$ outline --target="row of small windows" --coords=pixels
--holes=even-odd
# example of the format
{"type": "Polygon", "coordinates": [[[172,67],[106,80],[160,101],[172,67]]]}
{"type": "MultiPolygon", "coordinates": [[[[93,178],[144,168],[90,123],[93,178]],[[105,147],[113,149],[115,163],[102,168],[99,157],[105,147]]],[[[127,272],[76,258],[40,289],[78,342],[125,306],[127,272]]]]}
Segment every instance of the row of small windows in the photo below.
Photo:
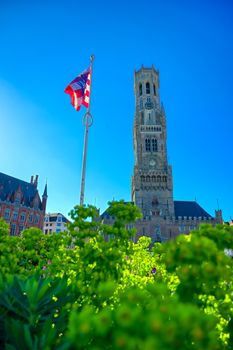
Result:
{"type": "Polygon", "coordinates": [[[145,150],[148,152],[156,152],[158,151],[158,147],[157,140],[153,138],[153,139],[146,138],[145,141],[145,150]]]}
{"type": "Polygon", "coordinates": [[[142,182],[167,182],[167,176],[162,176],[158,175],[156,176],[154,175],[150,176],[148,175],[146,176],[143,175],[140,177],[142,182]]]}
{"type": "Polygon", "coordinates": [[[141,126],[141,130],[140,128],[141,131],[156,132],[161,132],[161,127],[149,126],[141,126]]]}
{"type": "MultiPolygon", "coordinates": [[[[33,214],[29,214],[28,219],[28,221],[32,223],[34,218],[34,223],[38,223],[39,221],[39,216],[37,215],[36,214],[35,218],[33,214]]],[[[11,213],[10,209],[6,208],[4,212],[4,219],[9,220],[10,218],[11,213]]],[[[26,218],[26,212],[25,214],[24,212],[20,214],[19,219],[20,222],[24,222],[26,218]]],[[[18,212],[13,212],[12,215],[12,220],[15,221],[18,219],[18,212]]]]}
{"type": "MultiPolygon", "coordinates": [[[[146,94],[151,94],[151,87],[149,82],[147,82],[145,88],[146,86],[146,94]]],[[[142,87],[142,83],[139,83],[139,96],[141,96],[143,92],[142,89],[143,91],[142,87]]],[[[154,83],[153,86],[153,93],[156,97],[156,87],[154,83]]]]}

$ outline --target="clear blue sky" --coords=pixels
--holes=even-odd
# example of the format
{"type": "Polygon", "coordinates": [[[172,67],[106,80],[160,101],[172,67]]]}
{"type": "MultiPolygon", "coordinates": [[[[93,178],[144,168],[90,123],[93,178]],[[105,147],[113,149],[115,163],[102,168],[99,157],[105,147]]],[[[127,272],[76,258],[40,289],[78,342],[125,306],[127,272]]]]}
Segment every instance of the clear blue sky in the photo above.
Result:
{"type": "Polygon", "coordinates": [[[85,109],[77,113],[70,104],[69,96],[64,93],[64,88],[74,77],[88,66],[90,53],[95,54],[92,94],[92,112],[95,124],[90,128],[85,202],[105,210],[108,200],[121,199],[130,200],[130,179],[133,172],[133,149],[132,134],[134,111],[133,72],[142,65],[150,67],[153,63],[160,72],[160,93],[167,115],[167,137],[169,161],[173,168],[174,196],[176,200],[196,200],[213,216],[218,200],[226,221],[233,215],[233,166],[232,161],[233,139],[233,100],[232,96],[233,76],[233,6],[231,1],[221,0],[213,1],[155,1],[95,1],[51,0],[32,1],[0,0],[0,171],[29,182],[31,174],[39,174],[39,189],[41,194],[47,178],[48,184],[48,200],[47,211],[67,214],[74,205],[79,203],[81,169],[83,146],[83,127],[81,122],[85,109]]]}

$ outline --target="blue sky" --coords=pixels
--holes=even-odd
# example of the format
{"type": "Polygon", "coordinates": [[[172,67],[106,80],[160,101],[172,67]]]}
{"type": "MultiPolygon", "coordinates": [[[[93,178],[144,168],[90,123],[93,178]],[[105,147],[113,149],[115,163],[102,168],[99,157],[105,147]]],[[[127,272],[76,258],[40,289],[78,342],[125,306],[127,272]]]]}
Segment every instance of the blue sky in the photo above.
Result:
{"type": "Polygon", "coordinates": [[[173,168],[174,198],[178,200],[196,200],[213,216],[218,200],[226,221],[233,215],[232,156],[233,143],[232,130],[233,108],[232,104],[233,60],[233,4],[229,1],[151,1],[72,1],[14,1],[1,0],[0,5],[0,156],[1,172],[29,181],[32,174],[39,174],[39,191],[43,191],[46,179],[48,183],[48,200],[47,211],[67,214],[79,201],[84,129],[81,121],[86,109],[76,112],[70,104],[69,96],[63,93],[66,85],[88,66],[90,54],[95,53],[91,110],[94,120],[89,135],[85,203],[93,204],[104,210],[109,200],[120,199],[130,200],[130,181],[133,170],[133,149],[132,134],[134,111],[133,72],[142,65],[149,67],[153,64],[160,72],[160,95],[165,107],[167,118],[167,141],[169,161],[173,168]]]}

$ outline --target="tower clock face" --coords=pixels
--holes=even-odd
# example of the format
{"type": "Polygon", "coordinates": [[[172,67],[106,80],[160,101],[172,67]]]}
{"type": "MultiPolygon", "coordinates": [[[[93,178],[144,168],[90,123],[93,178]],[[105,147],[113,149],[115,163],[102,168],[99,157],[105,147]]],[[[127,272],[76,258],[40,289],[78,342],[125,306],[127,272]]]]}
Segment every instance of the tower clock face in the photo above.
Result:
{"type": "Polygon", "coordinates": [[[154,160],[150,160],[149,164],[152,166],[156,166],[154,165],[156,164],[154,160]]]}

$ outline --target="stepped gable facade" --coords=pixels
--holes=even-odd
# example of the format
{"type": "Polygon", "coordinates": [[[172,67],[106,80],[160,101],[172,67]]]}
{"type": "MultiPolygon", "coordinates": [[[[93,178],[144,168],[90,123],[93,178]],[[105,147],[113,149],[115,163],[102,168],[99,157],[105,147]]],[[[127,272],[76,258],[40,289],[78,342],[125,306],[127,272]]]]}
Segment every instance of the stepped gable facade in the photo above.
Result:
{"type": "Polygon", "coordinates": [[[47,183],[41,198],[37,190],[38,183],[38,175],[34,176],[31,176],[31,181],[27,182],[2,173],[0,173],[0,215],[6,222],[10,224],[10,235],[20,235],[20,232],[29,227],[35,227],[43,229],[44,219],[47,201],[47,183]]]}

